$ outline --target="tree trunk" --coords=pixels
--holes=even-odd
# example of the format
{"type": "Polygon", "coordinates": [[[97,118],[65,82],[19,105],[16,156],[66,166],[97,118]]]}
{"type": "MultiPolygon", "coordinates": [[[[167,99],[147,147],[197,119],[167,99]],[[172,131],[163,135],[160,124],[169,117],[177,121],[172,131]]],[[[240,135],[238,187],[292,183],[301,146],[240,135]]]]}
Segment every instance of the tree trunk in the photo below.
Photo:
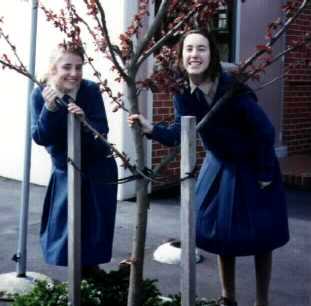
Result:
{"type": "Polygon", "coordinates": [[[146,235],[147,223],[147,218],[149,203],[148,195],[147,190],[147,185],[143,179],[137,181],[137,190],[136,195],[137,197],[136,202],[137,206],[136,221],[136,226],[134,232],[134,237],[132,247],[132,261],[131,268],[129,289],[128,300],[128,306],[140,306],[142,301],[141,302],[142,290],[143,274],[144,256],[146,235]]]}
{"type": "MultiPolygon", "coordinates": [[[[132,247],[132,256],[130,278],[128,298],[128,306],[141,306],[143,274],[144,257],[146,234],[149,203],[147,186],[148,188],[148,182],[143,178],[136,181],[136,202],[137,206],[136,221],[136,226],[134,230],[134,235],[132,247]]],[[[133,128],[136,153],[137,158],[136,165],[142,171],[145,167],[145,153],[143,140],[143,136],[140,129],[137,127],[133,128]]],[[[128,85],[128,96],[131,108],[131,113],[138,113],[138,99],[136,93],[136,87],[134,82],[128,85]]]]}

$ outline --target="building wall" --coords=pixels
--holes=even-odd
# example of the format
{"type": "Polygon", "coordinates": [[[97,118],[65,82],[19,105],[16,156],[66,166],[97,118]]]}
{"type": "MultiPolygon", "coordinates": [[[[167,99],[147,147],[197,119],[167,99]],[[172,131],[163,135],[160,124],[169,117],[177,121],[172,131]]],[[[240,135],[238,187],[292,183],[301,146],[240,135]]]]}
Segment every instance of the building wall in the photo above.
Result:
{"type": "MultiPolygon", "coordinates": [[[[253,0],[251,1],[246,1],[241,4],[241,15],[240,27],[241,31],[240,36],[240,62],[242,62],[251,56],[256,50],[256,46],[267,42],[265,36],[267,25],[281,16],[281,7],[283,3],[283,0],[253,0]]],[[[276,147],[279,147],[283,145],[281,124],[282,126],[283,98],[283,85],[282,80],[280,80],[256,92],[259,103],[270,119],[275,129],[276,135],[276,147]]],[[[283,74],[283,64],[281,60],[267,69],[264,75],[262,75],[260,81],[250,83],[250,85],[254,90],[263,84],[283,74]]],[[[273,48],[274,50],[273,54],[276,54],[283,49],[284,44],[284,40],[281,39],[273,48]]]]}
{"type": "MultiPolygon", "coordinates": [[[[289,155],[300,153],[311,152],[311,47],[308,49],[303,49],[293,52],[286,56],[285,65],[289,72],[289,77],[286,79],[284,89],[284,108],[283,129],[284,141],[288,148],[289,155]]],[[[311,33],[311,5],[304,12],[289,29],[287,35],[287,44],[291,44],[291,42],[301,40],[306,32],[311,33]]]]}
{"type": "MultiPolygon", "coordinates": [[[[13,179],[21,180],[23,176],[24,152],[26,120],[27,90],[28,80],[12,71],[0,69],[0,82],[1,86],[0,97],[1,102],[0,125],[1,154],[0,163],[0,176],[13,179]]],[[[10,1],[0,1],[0,16],[4,16],[5,20],[4,26],[15,44],[18,52],[24,63],[28,64],[30,37],[31,9],[31,1],[12,0],[10,1]]],[[[41,76],[46,72],[49,54],[56,44],[62,41],[63,37],[51,24],[46,22],[46,18],[39,9],[36,66],[36,75],[41,76]]],[[[111,113],[112,106],[104,95],[105,104],[110,128],[109,139],[122,152],[126,152],[134,161],[134,149],[132,135],[127,123],[127,114],[122,111],[111,113]]],[[[136,7],[127,0],[120,1],[104,1],[104,6],[107,11],[107,24],[110,31],[112,41],[118,41],[119,34],[123,32],[128,25],[130,19],[136,11],[136,7]]],[[[50,176],[51,166],[49,157],[44,148],[32,142],[31,173],[31,182],[42,185],[46,185],[50,176]]],[[[116,76],[111,70],[111,63],[101,55],[100,56],[90,51],[89,55],[95,59],[96,65],[103,76],[109,80],[109,84],[114,94],[124,91],[123,85],[113,81],[116,76]]],[[[134,195],[134,184],[119,185],[119,200],[134,195]]],[[[58,9],[64,5],[64,1],[43,1],[49,8],[58,9]]],[[[94,80],[92,69],[84,67],[84,77],[94,80]]],[[[129,174],[124,168],[119,165],[119,176],[123,177],[129,174]]],[[[82,0],[74,0],[75,5],[82,10],[85,4],[82,0]]],[[[87,40],[89,46],[93,45],[91,41],[87,40]]],[[[1,40],[1,51],[3,51],[3,44],[1,40]]]]}

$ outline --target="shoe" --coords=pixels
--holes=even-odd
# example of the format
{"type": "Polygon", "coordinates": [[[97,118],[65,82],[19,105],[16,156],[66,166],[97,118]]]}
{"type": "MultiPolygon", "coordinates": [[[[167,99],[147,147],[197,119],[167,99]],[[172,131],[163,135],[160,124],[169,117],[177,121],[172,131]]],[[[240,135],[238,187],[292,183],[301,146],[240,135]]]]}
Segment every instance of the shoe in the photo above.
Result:
{"type": "Polygon", "coordinates": [[[217,300],[217,305],[220,306],[238,306],[237,302],[235,301],[233,301],[225,297],[222,297],[217,300]]]}

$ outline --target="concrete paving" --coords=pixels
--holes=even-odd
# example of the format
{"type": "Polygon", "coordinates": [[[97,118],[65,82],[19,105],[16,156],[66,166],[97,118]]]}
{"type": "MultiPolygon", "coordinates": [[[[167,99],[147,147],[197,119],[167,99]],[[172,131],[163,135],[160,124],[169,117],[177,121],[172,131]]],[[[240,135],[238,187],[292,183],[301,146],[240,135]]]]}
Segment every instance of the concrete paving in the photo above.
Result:
{"type": "MultiPolygon", "coordinates": [[[[311,192],[303,191],[287,190],[287,195],[289,208],[291,240],[287,245],[275,251],[273,261],[273,273],[271,285],[271,306],[311,306],[311,298],[311,192]]],[[[150,208],[146,247],[145,272],[145,277],[158,280],[158,285],[163,295],[178,293],[180,278],[180,267],[176,265],[169,265],[156,262],[152,259],[153,252],[159,245],[171,238],[179,238],[179,216],[180,210],[178,196],[153,197],[150,208]]],[[[20,182],[0,178],[0,274],[16,271],[16,265],[11,259],[16,250],[18,224],[20,204],[20,182]]],[[[40,186],[32,185],[30,193],[30,204],[27,271],[43,273],[52,278],[60,280],[66,280],[67,274],[67,268],[51,266],[44,263],[38,241],[41,211],[45,188],[40,186]]],[[[106,269],[115,269],[120,261],[130,256],[131,240],[135,217],[135,203],[130,201],[121,201],[118,206],[113,258],[111,263],[101,266],[106,269]]],[[[215,255],[202,252],[204,260],[197,265],[197,293],[199,297],[215,298],[220,295],[220,288],[217,270],[217,261],[215,255]]],[[[240,257],[237,261],[237,298],[240,306],[253,306],[255,291],[255,281],[253,257],[240,257]]],[[[1,306],[6,304],[0,301],[1,306]]]]}

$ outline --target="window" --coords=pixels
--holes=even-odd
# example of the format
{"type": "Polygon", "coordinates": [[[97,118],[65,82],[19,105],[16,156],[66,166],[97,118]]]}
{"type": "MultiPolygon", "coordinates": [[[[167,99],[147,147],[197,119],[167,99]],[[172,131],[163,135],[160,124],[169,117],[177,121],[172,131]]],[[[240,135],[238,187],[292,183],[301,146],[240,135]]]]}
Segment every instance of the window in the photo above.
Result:
{"type": "Polygon", "coordinates": [[[219,49],[221,60],[225,61],[229,61],[229,62],[233,60],[233,49],[234,43],[232,38],[234,37],[233,28],[233,11],[234,9],[232,5],[221,5],[218,9],[212,21],[209,25],[210,29],[214,31],[216,39],[219,49]]]}

